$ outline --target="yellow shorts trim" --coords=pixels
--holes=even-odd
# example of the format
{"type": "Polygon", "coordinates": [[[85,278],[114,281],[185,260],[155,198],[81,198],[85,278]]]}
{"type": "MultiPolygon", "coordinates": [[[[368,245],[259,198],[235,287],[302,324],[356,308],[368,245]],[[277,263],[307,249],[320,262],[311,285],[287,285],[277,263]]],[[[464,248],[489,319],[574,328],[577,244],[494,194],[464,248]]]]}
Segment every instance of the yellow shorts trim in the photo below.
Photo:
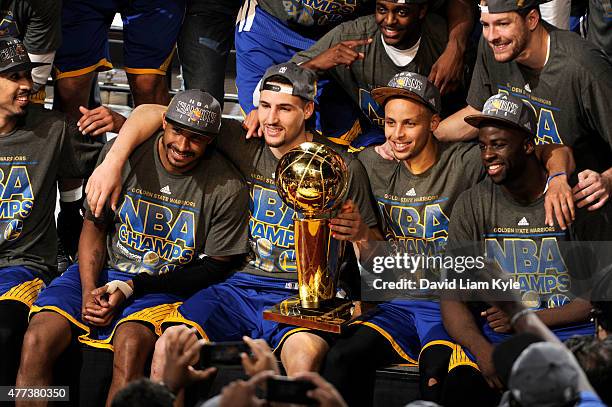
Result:
{"type": "Polygon", "coordinates": [[[478,365],[469,358],[461,346],[455,343],[453,346],[453,352],[452,352],[448,370],[449,372],[453,369],[459,366],[470,366],[474,368],[480,372],[478,365]]]}
{"type": "Polygon", "coordinates": [[[307,328],[294,328],[285,333],[279,342],[277,346],[273,349],[273,353],[275,353],[282,348],[282,346],[289,336],[299,332],[304,332],[311,331],[311,329],[307,328]]]}
{"type": "Polygon", "coordinates": [[[36,278],[33,280],[27,281],[19,284],[13,287],[9,290],[0,296],[0,300],[11,300],[20,302],[31,308],[33,304],[36,300],[41,290],[45,283],[40,278],[36,278]]]}
{"type": "Polygon", "coordinates": [[[196,329],[201,337],[207,341],[211,341],[210,340],[203,328],[197,323],[191,320],[189,320],[183,317],[178,310],[178,308],[182,303],[176,303],[174,309],[170,313],[166,319],[162,323],[162,329],[165,324],[183,324],[187,325],[196,329]]]}
{"type": "Polygon", "coordinates": [[[55,306],[45,306],[41,307],[37,306],[32,306],[30,311],[29,318],[31,319],[33,315],[39,313],[43,311],[49,311],[57,313],[66,318],[69,322],[73,324],[85,332],[83,336],[87,335],[90,331],[90,327],[76,320],[73,316],[69,314],[65,311],[55,306]]]}
{"type": "Polygon", "coordinates": [[[401,347],[386,330],[371,322],[358,320],[351,323],[350,325],[358,324],[367,326],[377,331],[388,340],[391,344],[393,348],[401,357],[409,362],[414,365],[418,365],[418,361],[415,360],[405,353],[401,347]]]}
{"type": "Polygon", "coordinates": [[[148,74],[161,75],[165,75],[172,60],[175,50],[175,45],[172,50],[161,65],[157,68],[132,68],[125,66],[124,69],[126,73],[133,74],[148,74]]]}
{"type": "Polygon", "coordinates": [[[90,66],[76,70],[72,71],[62,72],[56,67],[54,68],[55,72],[55,80],[66,78],[81,76],[91,72],[98,71],[104,71],[112,69],[113,67],[112,63],[107,60],[106,58],[102,58],[99,62],[90,66]]]}
{"type": "Polygon", "coordinates": [[[161,328],[162,323],[177,305],[177,303],[171,304],[162,304],[144,309],[129,315],[117,322],[108,338],[101,340],[92,339],[87,336],[78,337],[80,342],[89,346],[105,349],[113,350],[112,340],[117,329],[121,324],[133,321],[143,322],[152,326],[156,335],[161,336],[162,333],[161,328]]]}
{"type": "Polygon", "coordinates": [[[419,354],[419,359],[420,361],[420,356],[423,352],[426,349],[431,346],[433,346],[440,345],[449,347],[449,348],[454,350],[455,344],[452,342],[444,340],[436,340],[428,342],[425,346],[423,346],[419,354]]]}

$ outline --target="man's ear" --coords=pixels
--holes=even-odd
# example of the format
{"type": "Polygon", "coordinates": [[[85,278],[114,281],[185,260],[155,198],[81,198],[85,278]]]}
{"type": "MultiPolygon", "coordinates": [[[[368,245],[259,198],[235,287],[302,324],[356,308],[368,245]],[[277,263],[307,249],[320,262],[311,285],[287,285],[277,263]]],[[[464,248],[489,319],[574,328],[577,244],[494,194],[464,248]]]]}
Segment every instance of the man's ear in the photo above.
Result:
{"type": "Polygon", "coordinates": [[[525,137],[524,146],[524,151],[529,155],[534,154],[535,150],[535,145],[534,140],[530,137],[526,138],[525,137]]]}
{"type": "Polygon", "coordinates": [[[162,114],[162,127],[165,131],[167,123],[166,118],[166,114],[164,111],[162,114]]]}
{"type": "Polygon", "coordinates": [[[313,101],[309,101],[305,104],[304,109],[305,120],[307,120],[313,115],[314,111],[314,103],[313,101]]]}
{"type": "Polygon", "coordinates": [[[436,113],[432,115],[430,125],[430,130],[433,132],[435,132],[439,125],[441,121],[441,119],[440,115],[436,113]]]}
{"type": "Polygon", "coordinates": [[[529,30],[530,31],[534,31],[536,28],[540,20],[540,16],[539,12],[535,9],[532,9],[525,17],[525,21],[529,30]]]}
{"type": "Polygon", "coordinates": [[[418,15],[419,20],[423,20],[427,14],[428,6],[427,4],[422,4],[420,5],[419,6],[419,17],[418,15]]]}

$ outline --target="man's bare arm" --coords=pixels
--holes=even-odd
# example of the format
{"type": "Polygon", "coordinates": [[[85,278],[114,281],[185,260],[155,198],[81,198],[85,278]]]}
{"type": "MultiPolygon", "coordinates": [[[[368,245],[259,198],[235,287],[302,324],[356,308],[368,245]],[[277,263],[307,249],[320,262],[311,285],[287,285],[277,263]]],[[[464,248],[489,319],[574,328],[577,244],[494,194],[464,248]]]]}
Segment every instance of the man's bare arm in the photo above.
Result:
{"type": "Polygon", "coordinates": [[[149,104],[137,106],[122,127],[116,140],[108,152],[103,162],[94,170],[87,183],[86,192],[89,206],[96,217],[101,216],[105,203],[110,199],[110,207],[115,211],[121,189],[121,172],[124,165],[135,148],[153,135],[162,126],[162,114],[166,111],[166,106],[149,104]]]}
{"type": "Polygon", "coordinates": [[[464,118],[469,115],[479,114],[482,113],[469,105],[467,106],[442,121],[438,127],[434,134],[438,140],[450,142],[451,141],[464,141],[474,139],[477,135],[478,129],[468,124],[464,120],[464,118]]]}
{"type": "Polygon", "coordinates": [[[83,314],[85,314],[85,306],[91,297],[91,293],[97,286],[99,275],[105,263],[106,255],[106,223],[96,223],[88,219],[84,219],[83,226],[79,242],[79,270],[82,288],[83,310],[83,314]]]}
{"type": "Polygon", "coordinates": [[[451,0],[447,2],[446,13],[448,24],[448,42],[444,51],[433,66],[429,78],[440,90],[441,94],[445,94],[455,89],[461,82],[463,78],[464,68],[464,57],[469,36],[473,28],[475,14],[473,5],[468,0],[451,0]]]}

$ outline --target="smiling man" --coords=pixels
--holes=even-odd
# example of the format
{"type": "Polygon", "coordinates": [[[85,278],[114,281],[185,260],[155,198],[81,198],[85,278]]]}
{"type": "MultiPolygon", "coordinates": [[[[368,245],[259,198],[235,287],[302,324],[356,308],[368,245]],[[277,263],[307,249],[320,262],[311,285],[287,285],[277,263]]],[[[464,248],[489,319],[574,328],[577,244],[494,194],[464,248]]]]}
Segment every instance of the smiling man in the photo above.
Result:
{"type": "Polygon", "coordinates": [[[579,180],[573,189],[578,208],[588,207],[590,211],[602,207],[609,199],[612,188],[612,127],[609,122],[612,112],[612,104],[608,101],[612,90],[612,64],[602,51],[573,33],[557,29],[541,20],[538,4],[541,0],[488,0],[481,2],[481,19],[483,33],[479,47],[478,56],[467,100],[468,106],[442,122],[435,135],[444,140],[470,139],[476,137],[478,130],[463,120],[466,116],[476,114],[482,109],[487,99],[498,92],[522,98],[537,110],[535,144],[554,143],[564,144],[573,148],[579,180]]]}
{"type": "Polygon", "coordinates": [[[57,178],[61,176],[84,176],[89,174],[103,145],[101,141],[85,137],[73,126],[68,125],[63,116],[37,106],[28,107],[30,96],[33,92],[32,69],[47,64],[31,62],[23,43],[17,39],[7,37],[0,39],[0,333],[0,355],[3,361],[0,365],[0,386],[14,386],[23,335],[27,327],[28,313],[41,288],[57,276],[57,248],[54,216],[57,178]]]}
{"type": "MultiPolygon", "coordinates": [[[[365,167],[377,205],[381,229],[387,247],[400,255],[417,256],[440,256],[444,254],[450,219],[457,199],[461,193],[476,185],[486,174],[478,158],[480,152],[474,143],[440,143],[433,135],[440,121],[440,94],[437,88],[423,76],[412,72],[403,72],[394,76],[387,86],[374,89],[372,95],[385,110],[385,134],[396,160],[385,160],[376,153],[372,146],[359,153],[359,159],[365,167]]],[[[443,327],[438,296],[428,291],[414,290],[393,296],[393,291],[383,298],[392,300],[379,303],[373,311],[358,318],[330,350],[323,371],[324,376],[338,388],[351,406],[372,405],[375,369],[395,363],[413,363],[419,365],[421,398],[441,402],[449,362],[454,344],[443,327]]],[[[558,168],[552,159],[552,171],[564,170],[563,163],[558,168]]],[[[365,240],[377,240],[372,233],[365,240]]],[[[569,153],[567,148],[554,148],[569,153]]],[[[357,246],[367,244],[361,240],[357,246]]],[[[421,269],[416,272],[431,273],[421,269]]]]}
{"type": "MultiPolygon", "coordinates": [[[[357,112],[361,112],[361,119],[342,139],[333,141],[351,145],[354,150],[359,150],[368,145],[384,142],[384,111],[371,96],[372,89],[386,85],[392,76],[403,71],[415,72],[427,77],[448,43],[448,33],[445,21],[439,15],[428,13],[427,0],[385,1],[378,0],[376,4],[375,14],[344,23],[333,29],[310,48],[295,55],[291,60],[315,71],[320,74],[327,73],[348,94],[357,112]],[[361,134],[357,139],[353,140],[357,134],[361,134]]],[[[444,99],[444,105],[451,113],[464,105],[454,106],[451,95],[444,99]]],[[[326,107],[322,99],[320,109],[334,109],[333,105],[326,107]]]]}
{"type": "MultiPolygon", "coordinates": [[[[246,218],[244,209],[248,204],[248,196],[241,177],[230,163],[208,145],[216,138],[220,137],[221,111],[219,103],[207,93],[193,90],[176,94],[163,117],[163,131],[140,145],[129,157],[128,164],[120,176],[122,183],[119,205],[116,211],[107,208],[98,219],[88,210],[79,245],[79,264],[73,266],[46,288],[33,306],[33,315],[24,339],[23,353],[17,383],[24,386],[51,385],[54,362],[78,333],[80,341],[95,347],[114,350],[114,372],[108,399],[109,406],[116,391],[143,374],[146,361],[152,352],[162,320],[173,310],[172,304],[183,300],[201,288],[223,279],[246,251],[246,218]]],[[[106,157],[112,142],[101,157],[106,157]]]]}
{"type": "MultiPolygon", "coordinates": [[[[300,67],[293,63],[285,63],[268,68],[260,86],[261,95],[260,106],[257,112],[264,139],[246,139],[246,133],[239,122],[232,120],[223,120],[222,131],[230,136],[217,139],[217,147],[235,164],[247,180],[251,203],[241,208],[249,213],[249,233],[248,242],[250,250],[248,263],[226,281],[201,290],[186,301],[166,320],[166,324],[183,323],[196,327],[200,335],[213,341],[241,340],[243,335],[265,339],[280,357],[289,376],[306,371],[318,371],[328,348],[328,338],[325,334],[263,319],[263,311],[284,300],[297,295],[297,272],[294,237],[294,219],[299,215],[284,203],[277,192],[274,176],[279,159],[288,151],[304,142],[311,141],[326,144],[340,154],[346,162],[349,173],[347,198],[351,200],[337,218],[342,223],[353,207],[359,208],[366,229],[375,227],[377,222],[370,196],[366,173],[358,160],[325,138],[306,131],[305,122],[313,115],[316,90],[316,75],[311,71],[300,67]]],[[[92,205],[97,207],[108,198],[107,192],[116,188],[107,181],[114,180],[116,168],[109,172],[107,167],[93,176],[92,205]]],[[[350,227],[335,231],[337,239],[353,238],[359,231],[350,227]]],[[[148,116],[142,111],[132,113],[126,125],[148,120],[148,116]]],[[[149,106],[152,111],[161,107],[149,106]]]]}
{"type": "MultiPolygon", "coordinates": [[[[458,197],[451,217],[448,235],[449,253],[467,246],[471,255],[485,255],[498,264],[502,270],[511,274],[520,284],[523,303],[528,303],[536,314],[562,341],[574,335],[593,334],[595,327],[589,320],[590,303],[577,295],[574,276],[585,272],[567,248],[567,241],[584,240],[602,240],[600,232],[610,228],[609,220],[595,222],[577,215],[576,222],[566,230],[545,224],[544,195],[550,178],[535,155],[536,121],[535,110],[520,98],[504,94],[491,96],[485,103],[482,114],[468,116],[465,121],[478,128],[481,161],[487,170],[488,179],[458,197]],[[478,249],[472,253],[474,241],[478,249]]],[[[483,303],[469,303],[446,298],[440,301],[444,325],[451,336],[461,347],[454,348],[446,384],[448,389],[455,389],[456,398],[445,400],[445,405],[488,405],[501,395],[502,384],[493,365],[492,356],[493,347],[513,334],[512,320],[499,309],[483,303]]]]}

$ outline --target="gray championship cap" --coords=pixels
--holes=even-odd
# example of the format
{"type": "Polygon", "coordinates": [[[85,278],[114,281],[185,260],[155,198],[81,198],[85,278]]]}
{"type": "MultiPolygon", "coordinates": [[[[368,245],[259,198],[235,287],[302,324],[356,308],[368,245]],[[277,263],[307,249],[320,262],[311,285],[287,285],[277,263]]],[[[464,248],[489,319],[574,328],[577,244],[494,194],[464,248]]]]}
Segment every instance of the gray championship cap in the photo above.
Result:
{"type": "Polygon", "coordinates": [[[522,407],[548,407],[574,405],[570,403],[579,401],[579,367],[576,361],[572,360],[573,356],[570,351],[562,345],[549,342],[540,342],[532,344],[525,349],[517,359],[512,368],[508,385],[512,398],[522,407]]]}
{"type": "Polygon", "coordinates": [[[490,123],[497,123],[524,131],[533,136],[536,136],[537,125],[536,114],[533,108],[521,99],[512,95],[502,94],[497,94],[492,96],[486,101],[481,114],[467,116],[464,120],[469,124],[475,127],[481,127],[483,122],[490,123]]]}
{"type": "Polygon", "coordinates": [[[537,5],[549,2],[550,0],[482,0],[479,5],[481,13],[488,13],[492,14],[510,12],[517,11],[533,7],[537,5]]]}
{"type": "Polygon", "coordinates": [[[165,118],[167,121],[193,132],[213,137],[219,133],[221,125],[221,108],[219,102],[212,96],[208,93],[200,90],[188,90],[177,93],[173,98],[168,106],[165,118]]]}
{"type": "Polygon", "coordinates": [[[423,104],[438,114],[441,108],[441,98],[440,93],[436,86],[425,77],[419,74],[405,71],[397,74],[392,77],[387,86],[373,89],[371,93],[375,101],[382,107],[389,98],[399,97],[411,99],[423,104]]]}
{"type": "Polygon", "coordinates": [[[31,62],[31,61],[23,43],[18,39],[10,37],[0,38],[0,73],[6,73],[22,71],[30,71],[38,66],[49,65],[48,63],[36,62],[31,62]]]}
{"type": "Polygon", "coordinates": [[[317,76],[313,71],[303,68],[292,62],[288,62],[272,66],[267,69],[261,81],[260,91],[267,90],[276,92],[285,93],[302,98],[309,101],[314,101],[317,91],[317,76]],[[275,77],[280,77],[291,84],[283,87],[273,83],[275,77]]]}

